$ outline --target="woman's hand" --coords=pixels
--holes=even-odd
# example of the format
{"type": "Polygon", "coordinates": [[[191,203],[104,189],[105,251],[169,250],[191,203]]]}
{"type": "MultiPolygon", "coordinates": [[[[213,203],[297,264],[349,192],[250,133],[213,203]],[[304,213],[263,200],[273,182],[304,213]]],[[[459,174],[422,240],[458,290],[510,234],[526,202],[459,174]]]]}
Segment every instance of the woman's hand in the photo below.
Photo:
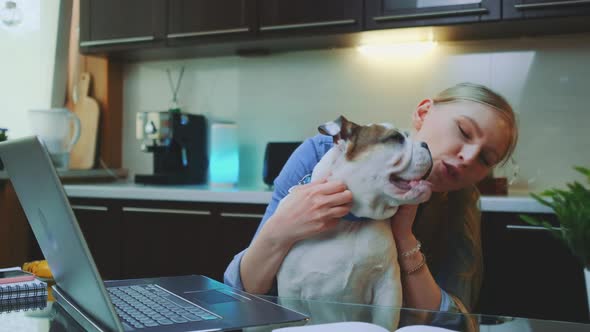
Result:
{"type": "MultiPolygon", "coordinates": [[[[394,238],[399,250],[400,244],[403,249],[407,245],[414,246],[417,242],[413,234],[412,228],[416,215],[418,204],[401,205],[398,210],[391,219],[391,226],[394,238]]],[[[420,203],[426,201],[430,198],[432,191],[432,186],[430,182],[426,181],[417,181],[410,191],[407,193],[418,198],[414,201],[420,203]]]]}
{"type": "Polygon", "coordinates": [[[416,214],[418,205],[401,205],[390,221],[391,223],[391,227],[395,241],[398,246],[404,242],[411,241],[413,238],[415,243],[415,239],[413,235],[412,229],[416,214]]]}
{"type": "Polygon", "coordinates": [[[283,199],[275,212],[265,225],[266,235],[271,237],[283,244],[291,245],[298,241],[328,230],[336,226],[338,220],[349,212],[352,204],[352,194],[342,181],[328,181],[324,179],[319,181],[294,187],[288,196],[283,199]]]}

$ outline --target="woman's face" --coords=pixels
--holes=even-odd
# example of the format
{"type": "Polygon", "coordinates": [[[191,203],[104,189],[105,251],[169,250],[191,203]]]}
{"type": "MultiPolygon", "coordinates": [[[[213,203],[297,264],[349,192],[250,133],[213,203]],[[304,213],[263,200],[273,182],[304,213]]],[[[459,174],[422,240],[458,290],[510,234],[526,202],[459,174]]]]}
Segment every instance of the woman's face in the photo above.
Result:
{"type": "Polygon", "coordinates": [[[428,179],[432,184],[433,191],[449,191],[461,189],[478,182],[486,176],[493,166],[497,164],[508,149],[510,134],[512,129],[507,121],[497,111],[487,105],[470,101],[460,101],[445,103],[433,104],[432,100],[424,100],[418,107],[413,118],[414,126],[417,131],[414,136],[415,139],[425,141],[429,146],[433,159],[433,169],[428,179]]]}

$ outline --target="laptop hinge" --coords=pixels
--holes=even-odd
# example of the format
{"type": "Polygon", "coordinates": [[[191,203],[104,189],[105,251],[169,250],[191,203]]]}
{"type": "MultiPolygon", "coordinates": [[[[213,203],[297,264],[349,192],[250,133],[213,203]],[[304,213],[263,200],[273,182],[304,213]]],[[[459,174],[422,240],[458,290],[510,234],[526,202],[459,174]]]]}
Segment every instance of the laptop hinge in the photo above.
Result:
{"type": "Polygon", "coordinates": [[[108,330],[102,327],[93,319],[79,309],[77,305],[64,294],[63,291],[60,291],[56,284],[52,288],[53,294],[58,304],[79,324],[87,331],[108,332],[108,330]]]}

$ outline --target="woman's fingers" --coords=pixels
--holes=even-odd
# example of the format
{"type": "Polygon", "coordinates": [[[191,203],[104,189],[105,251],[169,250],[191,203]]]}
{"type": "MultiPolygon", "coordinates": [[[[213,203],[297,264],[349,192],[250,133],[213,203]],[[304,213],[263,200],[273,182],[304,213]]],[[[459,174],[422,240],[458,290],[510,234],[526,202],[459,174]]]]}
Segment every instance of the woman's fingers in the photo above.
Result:
{"type": "Polygon", "coordinates": [[[346,204],[348,205],[343,205],[332,207],[328,210],[327,217],[331,218],[335,218],[337,220],[346,215],[350,212],[351,204],[346,204]]]}
{"type": "Polygon", "coordinates": [[[328,195],[345,191],[347,188],[343,181],[328,181],[326,182],[317,184],[317,188],[318,192],[325,195],[328,195]]]}
{"type": "Polygon", "coordinates": [[[352,198],[353,198],[352,194],[350,190],[344,190],[344,191],[324,196],[324,200],[323,205],[331,207],[349,204],[352,203],[352,198]]]}

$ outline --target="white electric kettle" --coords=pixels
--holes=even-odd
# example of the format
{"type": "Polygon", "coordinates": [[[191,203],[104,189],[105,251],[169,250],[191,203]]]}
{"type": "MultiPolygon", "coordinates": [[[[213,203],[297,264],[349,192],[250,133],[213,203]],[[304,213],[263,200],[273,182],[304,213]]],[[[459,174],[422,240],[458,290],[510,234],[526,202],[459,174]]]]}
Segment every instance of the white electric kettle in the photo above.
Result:
{"type": "Polygon", "coordinates": [[[29,110],[29,116],[32,132],[40,138],[48,150],[55,167],[59,170],[64,170],[68,169],[70,153],[73,147],[80,137],[80,120],[77,115],[64,108],[54,108],[50,109],[29,110]]]}

